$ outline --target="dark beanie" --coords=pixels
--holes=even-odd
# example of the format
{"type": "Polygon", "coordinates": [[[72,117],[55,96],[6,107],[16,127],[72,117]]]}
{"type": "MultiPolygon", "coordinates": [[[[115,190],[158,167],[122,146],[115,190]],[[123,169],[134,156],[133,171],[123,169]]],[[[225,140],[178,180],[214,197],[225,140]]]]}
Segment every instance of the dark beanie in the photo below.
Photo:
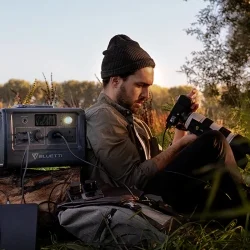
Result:
{"type": "Polygon", "coordinates": [[[101,75],[102,79],[104,79],[113,76],[118,76],[123,74],[132,73],[142,68],[147,67],[155,67],[155,62],[146,51],[141,48],[138,42],[134,41],[126,35],[115,35],[110,41],[107,49],[103,53],[104,56],[101,67],[101,75]]]}

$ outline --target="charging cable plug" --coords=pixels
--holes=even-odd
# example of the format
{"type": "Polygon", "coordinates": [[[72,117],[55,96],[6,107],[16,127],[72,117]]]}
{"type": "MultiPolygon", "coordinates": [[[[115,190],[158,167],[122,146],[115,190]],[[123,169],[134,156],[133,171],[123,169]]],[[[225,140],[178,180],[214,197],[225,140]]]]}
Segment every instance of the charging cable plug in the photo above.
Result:
{"type": "Polygon", "coordinates": [[[56,133],[55,131],[52,135],[52,138],[62,138],[62,136],[63,136],[61,132],[56,131],[56,133]]]}

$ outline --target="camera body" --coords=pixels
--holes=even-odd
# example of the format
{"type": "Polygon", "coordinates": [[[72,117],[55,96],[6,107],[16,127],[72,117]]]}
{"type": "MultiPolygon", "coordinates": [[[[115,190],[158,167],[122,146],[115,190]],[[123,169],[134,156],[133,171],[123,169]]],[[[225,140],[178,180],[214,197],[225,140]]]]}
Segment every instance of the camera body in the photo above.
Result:
{"type": "Polygon", "coordinates": [[[85,159],[85,146],[86,142],[85,135],[85,111],[79,108],[54,108],[51,106],[42,106],[20,105],[13,108],[6,108],[0,109],[0,169],[13,168],[19,168],[27,163],[29,167],[75,166],[82,165],[82,161],[76,158],[74,155],[82,159],[85,159]],[[58,134],[63,136],[65,140],[58,135],[58,134]]]}
{"type": "Polygon", "coordinates": [[[182,94],[178,99],[167,118],[166,123],[166,128],[169,128],[173,126],[178,126],[178,124],[183,124],[186,129],[192,133],[198,136],[210,130],[216,130],[221,132],[229,143],[231,147],[239,167],[243,168],[247,165],[248,161],[246,154],[250,155],[250,141],[249,139],[238,134],[235,134],[226,128],[217,124],[210,119],[198,113],[192,112],[191,107],[192,104],[190,98],[182,94]]]}

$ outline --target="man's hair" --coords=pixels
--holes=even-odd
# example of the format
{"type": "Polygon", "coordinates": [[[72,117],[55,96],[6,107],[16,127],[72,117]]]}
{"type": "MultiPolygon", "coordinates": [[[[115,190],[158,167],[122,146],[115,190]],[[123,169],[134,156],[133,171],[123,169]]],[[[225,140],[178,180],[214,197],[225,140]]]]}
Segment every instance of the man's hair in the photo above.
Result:
{"type": "MultiPolygon", "coordinates": [[[[135,74],[135,72],[138,70],[134,71],[133,71],[118,75],[118,77],[119,77],[124,81],[126,81],[129,76],[135,74]]],[[[102,79],[103,87],[104,88],[107,86],[110,81],[110,78],[113,76],[102,79]]]]}
{"type": "Polygon", "coordinates": [[[115,35],[110,41],[107,49],[103,53],[104,56],[101,67],[101,76],[103,80],[104,87],[109,83],[110,77],[119,76],[122,78],[125,78],[133,74],[138,70],[142,68],[149,67],[155,68],[155,63],[148,53],[140,47],[139,43],[133,40],[125,35],[115,35]]]}

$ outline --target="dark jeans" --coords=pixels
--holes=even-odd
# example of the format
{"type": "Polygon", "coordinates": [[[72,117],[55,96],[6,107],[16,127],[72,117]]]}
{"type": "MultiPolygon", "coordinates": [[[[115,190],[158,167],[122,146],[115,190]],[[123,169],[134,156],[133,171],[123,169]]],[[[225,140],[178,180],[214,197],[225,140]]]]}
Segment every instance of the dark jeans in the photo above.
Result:
{"type": "MultiPolygon", "coordinates": [[[[160,195],[166,203],[172,206],[176,211],[185,213],[188,212],[192,212],[196,207],[196,211],[200,211],[203,209],[210,191],[208,187],[207,183],[213,183],[214,175],[219,168],[216,163],[223,162],[227,151],[230,147],[221,133],[217,131],[210,131],[200,136],[193,142],[180,151],[176,157],[166,166],[165,170],[160,172],[150,180],[144,190],[147,193],[160,195]],[[210,164],[216,167],[205,173],[197,172],[197,170],[204,170],[208,164],[210,164]]],[[[219,189],[217,192],[213,205],[213,209],[222,209],[239,205],[241,203],[236,185],[228,172],[225,172],[220,181],[219,189]],[[226,193],[230,196],[231,200],[227,197],[226,193]]]]}

